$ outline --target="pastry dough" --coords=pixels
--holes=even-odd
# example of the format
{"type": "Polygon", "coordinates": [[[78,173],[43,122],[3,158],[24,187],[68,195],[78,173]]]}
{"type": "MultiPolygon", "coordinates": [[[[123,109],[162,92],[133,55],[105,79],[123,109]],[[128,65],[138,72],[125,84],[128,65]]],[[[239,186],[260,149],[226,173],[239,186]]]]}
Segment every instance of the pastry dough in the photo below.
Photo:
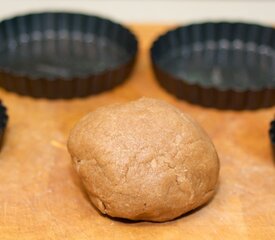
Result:
{"type": "Polygon", "coordinates": [[[204,131],[191,117],[164,101],[147,98],[143,98],[124,104],[117,104],[100,108],[90,113],[78,122],[71,132],[68,142],[68,149],[72,157],[73,162],[93,204],[103,213],[111,216],[135,220],[164,221],[173,219],[207,202],[214,194],[218,179],[219,169],[219,160],[215,148],[210,139],[204,131]]]}

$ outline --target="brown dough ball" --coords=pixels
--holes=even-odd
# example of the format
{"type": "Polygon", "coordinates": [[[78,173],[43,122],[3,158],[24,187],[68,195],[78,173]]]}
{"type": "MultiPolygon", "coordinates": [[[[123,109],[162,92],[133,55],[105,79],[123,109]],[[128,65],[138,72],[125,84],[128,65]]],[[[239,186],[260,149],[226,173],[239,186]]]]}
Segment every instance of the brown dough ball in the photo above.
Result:
{"type": "Polygon", "coordinates": [[[136,220],[164,221],[173,219],[205,203],[213,196],[217,183],[219,171],[219,160],[215,149],[210,139],[199,125],[187,115],[164,101],[146,98],[124,104],[118,104],[100,108],[81,119],[71,132],[68,143],[68,148],[77,171],[84,184],[92,203],[103,213],[111,216],[136,220]]]}

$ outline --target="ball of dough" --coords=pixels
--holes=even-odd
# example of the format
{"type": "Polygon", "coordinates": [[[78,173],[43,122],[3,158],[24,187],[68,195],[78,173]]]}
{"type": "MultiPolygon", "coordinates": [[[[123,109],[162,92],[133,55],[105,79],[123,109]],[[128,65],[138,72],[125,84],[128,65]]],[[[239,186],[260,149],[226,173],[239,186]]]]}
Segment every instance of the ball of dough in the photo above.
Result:
{"type": "Polygon", "coordinates": [[[92,202],[103,214],[107,214],[113,217],[125,218],[135,220],[164,221],[173,219],[205,203],[213,196],[217,183],[219,171],[219,160],[215,149],[210,139],[199,125],[187,115],[164,101],[146,98],[124,104],[120,104],[102,107],[90,113],[78,122],[71,132],[68,142],[68,148],[77,171],[85,187],[92,202]]]}

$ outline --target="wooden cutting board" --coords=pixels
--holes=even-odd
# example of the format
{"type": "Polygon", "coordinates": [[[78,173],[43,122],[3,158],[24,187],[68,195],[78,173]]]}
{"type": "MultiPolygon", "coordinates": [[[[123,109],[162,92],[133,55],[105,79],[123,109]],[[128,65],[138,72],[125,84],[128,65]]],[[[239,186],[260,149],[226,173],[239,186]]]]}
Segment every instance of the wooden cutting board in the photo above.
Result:
{"type": "Polygon", "coordinates": [[[83,99],[71,100],[36,100],[0,90],[0,96],[8,107],[10,118],[4,146],[0,154],[0,240],[17,239],[15,240],[66,239],[135,239],[139,240],[178,239],[210,239],[243,239],[275,239],[275,165],[272,159],[272,154],[268,136],[268,126],[275,112],[275,108],[264,109],[256,111],[219,111],[214,109],[204,108],[178,100],[159,87],[152,73],[148,51],[153,39],[159,34],[167,30],[170,26],[148,25],[130,25],[140,40],[140,52],[137,65],[132,76],[126,83],[112,91],[83,99]],[[130,223],[112,220],[99,214],[90,203],[71,164],[70,158],[66,148],[66,143],[69,131],[78,120],[88,112],[100,106],[116,102],[125,102],[142,96],[148,96],[166,100],[194,117],[206,130],[212,138],[219,154],[221,163],[219,189],[214,199],[207,205],[174,221],[163,223],[150,223],[146,222],[130,223]]]}

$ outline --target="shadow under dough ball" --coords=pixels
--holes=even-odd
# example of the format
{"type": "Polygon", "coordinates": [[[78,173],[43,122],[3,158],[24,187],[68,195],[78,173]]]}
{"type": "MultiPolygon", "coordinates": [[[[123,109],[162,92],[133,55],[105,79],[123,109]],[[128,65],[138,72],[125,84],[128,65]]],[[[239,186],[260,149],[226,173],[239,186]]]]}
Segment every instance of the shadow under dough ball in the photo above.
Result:
{"type": "Polygon", "coordinates": [[[68,149],[72,157],[73,162],[93,204],[104,214],[116,217],[134,220],[144,220],[161,222],[173,219],[207,202],[214,194],[218,179],[219,171],[219,160],[215,148],[210,139],[201,127],[186,114],[164,101],[146,98],[142,98],[138,100],[123,104],[117,104],[99,108],[81,119],[72,130],[68,142],[68,149]]]}

